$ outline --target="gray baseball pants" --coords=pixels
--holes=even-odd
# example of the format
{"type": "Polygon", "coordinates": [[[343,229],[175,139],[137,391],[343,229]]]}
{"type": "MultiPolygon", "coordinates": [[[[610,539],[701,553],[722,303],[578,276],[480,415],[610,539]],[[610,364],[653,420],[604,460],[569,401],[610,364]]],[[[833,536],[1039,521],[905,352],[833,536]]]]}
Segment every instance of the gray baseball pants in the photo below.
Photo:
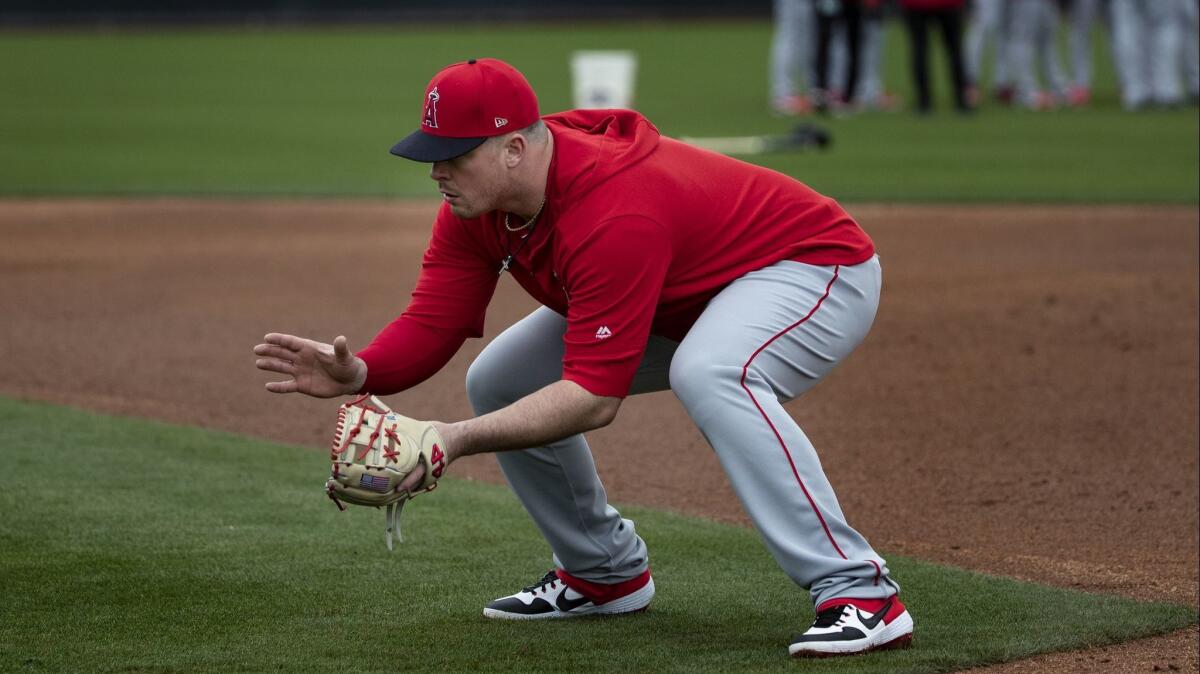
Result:
{"type": "Polygon", "coordinates": [[[774,100],[803,93],[816,81],[813,67],[816,38],[815,18],[812,0],[774,0],[774,30],[770,53],[770,85],[771,95],[774,100]]]}
{"type": "Polygon", "coordinates": [[[1010,61],[1013,72],[1017,101],[1028,107],[1036,107],[1042,90],[1036,72],[1039,65],[1045,77],[1046,90],[1057,100],[1061,100],[1067,92],[1067,78],[1063,70],[1057,50],[1056,37],[1060,23],[1057,6],[1050,0],[1011,0],[1010,34],[1011,38],[1010,61]]]}
{"type": "Polygon", "coordinates": [[[972,85],[978,87],[982,86],[983,55],[985,44],[990,40],[994,50],[992,76],[991,82],[994,89],[1010,85],[1009,64],[1010,38],[1008,8],[1004,0],[974,0],[972,18],[965,37],[965,58],[968,77],[972,85]]]}
{"type": "Polygon", "coordinates": [[[1179,9],[1181,17],[1182,58],[1184,79],[1188,94],[1193,98],[1200,97],[1200,4],[1195,0],[1178,0],[1179,9]]]}
{"type": "Polygon", "coordinates": [[[1122,88],[1122,101],[1126,108],[1135,109],[1149,103],[1176,104],[1183,98],[1179,82],[1180,36],[1180,4],[1172,0],[1112,0],[1110,5],[1114,55],[1122,88]]]}
{"type": "Polygon", "coordinates": [[[1099,0],[1074,0],[1069,15],[1068,43],[1070,58],[1071,80],[1074,87],[1088,90],[1092,87],[1093,71],[1093,59],[1091,33],[1094,24],[1099,14],[1099,0]]]}
{"type": "MultiPolygon", "coordinates": [[[[881,272],[877,257],[859,265],[822,267],[786,261],[746,274],[714,297],[682,343],[651,336],[630,394],[671,389],[715,451],[733,487],[778,565],[818,603],[837,597],[885,598],[899,591],[884,561],[846,521],[812,444],[781,404],[809,390],[862,341],[873,322],[879,299],[881,272]]],[[[580,578],[599,583],[614,583],[635,577],[648,567],[648,549],[631,522],[609,504],[584,436],[576,435],[543,447],[496,454],[506,479],[551,547],[555,565],[580,578]]],[[[468,369],[467,392],[477,415],[494,411],[560,379],[566,319],[549,309],[540,308],[496,337],[468,369]]]]}

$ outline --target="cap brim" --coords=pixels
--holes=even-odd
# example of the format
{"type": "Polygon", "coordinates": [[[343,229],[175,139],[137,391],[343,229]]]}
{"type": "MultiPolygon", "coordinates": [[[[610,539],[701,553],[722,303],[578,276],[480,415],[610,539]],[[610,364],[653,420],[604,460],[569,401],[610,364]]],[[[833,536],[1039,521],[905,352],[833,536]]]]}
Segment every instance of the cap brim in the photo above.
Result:
{"type": "Polygon", "coordinates": [[[487,137],[457,138],[433,136],[418,130],[397,143],[390,150],[391,154],[415,161],[429,163],[449,160],[469,152],[485,142],[487,137]]]}

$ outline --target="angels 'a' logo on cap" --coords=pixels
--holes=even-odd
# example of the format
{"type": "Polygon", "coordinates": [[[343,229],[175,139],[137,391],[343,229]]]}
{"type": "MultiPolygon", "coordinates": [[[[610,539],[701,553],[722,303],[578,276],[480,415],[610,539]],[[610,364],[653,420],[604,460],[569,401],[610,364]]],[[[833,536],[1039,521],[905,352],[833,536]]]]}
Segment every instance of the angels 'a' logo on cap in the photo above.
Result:
{"type": "Polygon", "coordinates": [[[427,97],[427,102],[424,115],[423,125],[432,128],[438,128],[437,115],[437,104],[440,98],[436,85],[429,93],[427,97]]]}

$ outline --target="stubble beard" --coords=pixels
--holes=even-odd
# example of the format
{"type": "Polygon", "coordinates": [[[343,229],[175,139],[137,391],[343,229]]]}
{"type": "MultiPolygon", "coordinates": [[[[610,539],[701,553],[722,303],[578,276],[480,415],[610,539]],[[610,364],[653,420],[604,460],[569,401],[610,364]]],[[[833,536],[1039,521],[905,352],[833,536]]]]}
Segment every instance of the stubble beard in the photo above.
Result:
{"type": "Polygon", "coordinates": [[[450,203],[451,210],[454,215],[462,219],[472,219],[480,217],[487,213],[497,210],[500,196],[494,191],[479,193],[468,201],[460,194],[460,203],[450,203]]]}

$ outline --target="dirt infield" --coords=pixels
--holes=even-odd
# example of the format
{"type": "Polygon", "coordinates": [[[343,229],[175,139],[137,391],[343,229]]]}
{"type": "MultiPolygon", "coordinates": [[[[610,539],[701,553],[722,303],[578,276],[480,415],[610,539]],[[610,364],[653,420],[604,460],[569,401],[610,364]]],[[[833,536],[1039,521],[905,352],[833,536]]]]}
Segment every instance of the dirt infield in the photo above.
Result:
{"type": "MultiPolygon", "coordinates": [[[[884,299],[874,329],[859,351],[810,394],[788,406],[818,449],[849,519],[881,550],[1008,576],[1094,591],[1198,605],[1200,514],[1200,275],[1197,207],[849,207],[878,244],[884,269],[884,299]]],[[[341,331],[359,348],[407,302],[435,204],[425,202],[105,201],[0,201],[0,394],[69,404],[104,412],[155,418],[324,447],[332,403],[265,393],[250,350],[268,330],[330,339],[341,331]]],[[[739,523],[746,521],[711,451],[669,392],[629,399],[616,424],[593,435],[597,463],[614,501],[649,505],[739,523]]],[[[997,668],[1003,671],[1144,671],[1200,668],[1195,628],[1161,638],[1083,653],[1056,655],[997,668]]],[[[451,420],[469,414],[461,381],[485,340],[471,341],[446,369],[417,389],[389,399],[413,416],[451,420]]],[[[488,318],[488,338],[535,307],[510,280],[503,281],[488,318]]],[[[469,457],[452,468],[456,476],[499,481],[493,458],[469,457]]]]}

